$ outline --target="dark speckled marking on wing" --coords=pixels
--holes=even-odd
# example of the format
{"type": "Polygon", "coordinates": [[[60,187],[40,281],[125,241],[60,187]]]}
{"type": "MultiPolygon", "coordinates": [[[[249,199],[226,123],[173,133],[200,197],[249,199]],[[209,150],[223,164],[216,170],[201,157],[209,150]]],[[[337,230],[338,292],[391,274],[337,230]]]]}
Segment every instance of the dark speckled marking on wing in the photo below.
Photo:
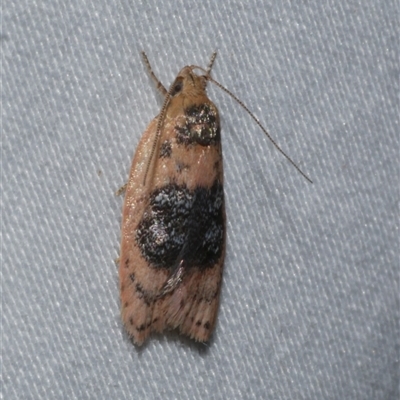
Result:
{"type": "Polygon", "coordinates": [[[153,268],[159,268],[172,269],[178,259],[185,260],[188,269],[194,266],[198,268],[205,268],[213,266],[220,257],[222,252],[224,235],[223,218],[223,189],[221,183],[215,182],[211,189],[199,187],[192,191],[183,186],[171,184],[156,190],[151,194],[149,204],[145,211],[136,231],[136,239],[143,256],[153,268]]]}

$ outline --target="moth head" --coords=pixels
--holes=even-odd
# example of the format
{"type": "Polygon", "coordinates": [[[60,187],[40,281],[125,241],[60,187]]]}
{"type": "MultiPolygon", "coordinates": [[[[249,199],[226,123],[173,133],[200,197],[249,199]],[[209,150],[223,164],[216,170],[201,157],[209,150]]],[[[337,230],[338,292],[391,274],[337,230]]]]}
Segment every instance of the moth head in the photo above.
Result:
{"type": "Polygon", "coordinates": [[[204,76],[198,75],[192,70],[195,69],[191,66],[185,66],[179,73],[174,82],[171,86],[168,94],[172,97],[183,96],[192,97],[201,96],[205,94],[207,80],[204,76]]]}

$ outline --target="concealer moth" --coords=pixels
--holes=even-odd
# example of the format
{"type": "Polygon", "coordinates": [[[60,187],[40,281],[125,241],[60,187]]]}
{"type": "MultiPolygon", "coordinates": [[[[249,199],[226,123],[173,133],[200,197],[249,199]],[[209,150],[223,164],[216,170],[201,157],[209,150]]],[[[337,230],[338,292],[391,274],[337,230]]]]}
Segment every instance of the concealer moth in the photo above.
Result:
{"type": "Polygon", "coordinates": [[[214,329],[218,309],[225,251],[225,215],[220,121],[218,109],[206,95],[206,82],[211,81],[236,100],[252,117],[279,150],[308,181],[309,179],[278,146],[244,104],[209,75],[217,53],[213,54],[207,69],[192,65],[183,67],[168,91],[153,73],[146,55],[142,54],[150,74],[164,98],[160,113],[152,120],[142,136],[134,156],[127,184],[122,219],[120,260],[119,271],[122,321],[127,332],[135,344],[141,346],[152,332],[161,332],[167,329],[177,329],[183,334],[199,342],[208,341],[214,329]],[[203,75],[195,74],[196,69],[203,75]]]}

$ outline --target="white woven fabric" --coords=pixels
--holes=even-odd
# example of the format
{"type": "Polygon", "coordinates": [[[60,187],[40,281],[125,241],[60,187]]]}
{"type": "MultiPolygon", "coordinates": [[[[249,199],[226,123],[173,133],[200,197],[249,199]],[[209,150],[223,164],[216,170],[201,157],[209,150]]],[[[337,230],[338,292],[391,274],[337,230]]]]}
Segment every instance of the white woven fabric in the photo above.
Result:
{"type": "Polygon", "coordinates": [[[399,399],[399,168],[399,2],[311,0],[307,2],[265,0],[204,2],[110,1],[49,2],[20,0],[5,2],[2,7],[2,142],[1,177],[2,242],[1,259],[2,399],[399,399]],[[146,125],[159,112],[160,100],[139,54],[144,49],[161,81],[168,87],[181,67],[188,64],[206,66],[213,50],[219,51],[212,76],[235,93],[259,118],[279,144],[314,181],[312,186],[284,159],[245,112],[216,87],[209,87],[209,95],[219,108],[222,122],[228,227],[226,260],[219,319],[212,341],[206,347],[174,334],[153,336],[140,351],[128,341],[120,323],[117,267],[122,201],[113,193],[127,178],[133,152],[146,125]]]}

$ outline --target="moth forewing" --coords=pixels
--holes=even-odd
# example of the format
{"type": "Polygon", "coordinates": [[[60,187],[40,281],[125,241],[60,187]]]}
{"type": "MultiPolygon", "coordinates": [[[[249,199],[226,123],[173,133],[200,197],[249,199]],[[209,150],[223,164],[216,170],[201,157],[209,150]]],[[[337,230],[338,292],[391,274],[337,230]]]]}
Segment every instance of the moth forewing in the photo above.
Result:
{"type": "Polygon", "coordinates": [[[128,333],[136,344],[141,345],[152,331],[159,332],[168,329],[178,328],[180,332],[198,341],[208,341],[215,324],[218,307],[225,247],[225,213],[224,204],[222,156],[218,110],[205,93],[205,78],[194,73],[192,67],[186,67],[181,70],[167,94],[162,111],[148,126],[141,139],[134,157],[127,186],[123,211],[120,265],[119,269],[121,297],[122,319],[128,333]]]}

